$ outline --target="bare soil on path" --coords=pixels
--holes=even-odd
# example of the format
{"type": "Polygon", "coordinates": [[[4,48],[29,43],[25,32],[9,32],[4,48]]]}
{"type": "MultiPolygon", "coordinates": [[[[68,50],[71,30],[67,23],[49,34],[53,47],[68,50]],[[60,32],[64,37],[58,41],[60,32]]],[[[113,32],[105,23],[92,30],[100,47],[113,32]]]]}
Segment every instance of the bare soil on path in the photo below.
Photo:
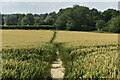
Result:
{"type": "Polygon", "coordinates": [[[62,80],[64,75],[64,67],[62,66],[62,62],[60,58],[57,59],[57,60],[53,62],[51,70],[51,72],[53,80],[62,80]]]}

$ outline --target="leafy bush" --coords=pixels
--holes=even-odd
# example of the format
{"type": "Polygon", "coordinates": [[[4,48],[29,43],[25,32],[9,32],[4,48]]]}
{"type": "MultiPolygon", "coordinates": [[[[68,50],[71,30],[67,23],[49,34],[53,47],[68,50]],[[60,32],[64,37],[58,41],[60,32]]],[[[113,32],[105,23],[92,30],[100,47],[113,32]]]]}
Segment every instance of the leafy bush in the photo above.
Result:
{"type": "Polygon", "coordinates": [[[100,29],[101,31],[104,26],[105,28],[105,21],[103,20],[98,20],[96,24],[96,27],[99,32],[100,29]]]}
{"type": "Polygon", "coordinates": [[[54,29],[56,28],[51,25],[14,25],[10,26],[12,25],[8,25],[6,26],[0,26],[0,28],[5,29],[54,29]]]}
{"type": "Polygon", "coordinates": [[[106,24],[108,24],[107,27],[107,31],[111,32],[115,32],[114,33],[116,32],[119,33],[120,31],[120,16],[113,18],[106,24]]]}

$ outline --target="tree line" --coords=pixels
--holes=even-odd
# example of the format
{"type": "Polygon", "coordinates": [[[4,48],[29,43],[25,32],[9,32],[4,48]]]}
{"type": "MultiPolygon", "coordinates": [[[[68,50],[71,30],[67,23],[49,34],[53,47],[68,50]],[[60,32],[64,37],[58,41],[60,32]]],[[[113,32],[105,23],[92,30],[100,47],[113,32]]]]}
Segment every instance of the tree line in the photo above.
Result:
{"type": "Polygon", "coordinates": [[[120,12],[118,10],[112,9],[108,9],[102,12],[97,10],[98,9],[92,8],[94,9],[91,9],[88,7],[76,5],[72,6],[74,7],[64,8],[66,9],[60,9],[58,13],[54,12],[47,13],[43,14],[34,14],[30,13],[26,14],[2,14],[2,25],[32,25],[36,26],[41,25],[51,25],[55,27],[56,27],[56,29],[64,30],[79,31],[94,31],[94,30],[110,32],[115,32],[119,33],[120,31],[120,14],[119,16],[120,12]]]}

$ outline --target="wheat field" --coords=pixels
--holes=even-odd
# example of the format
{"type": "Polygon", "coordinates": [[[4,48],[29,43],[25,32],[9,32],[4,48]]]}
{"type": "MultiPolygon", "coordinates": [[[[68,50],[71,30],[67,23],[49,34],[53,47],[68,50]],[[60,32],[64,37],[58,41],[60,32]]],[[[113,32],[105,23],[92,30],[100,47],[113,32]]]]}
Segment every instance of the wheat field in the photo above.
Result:
{"type": "Polygon", "coordinates": [[[62,65],[65,67],[64,74],[64,78],[72,78],[70,79],[77,78],[120,78],[119,60],[118,45],[118,34],[106,33],[83,32],[73,31],[57,31],[57,34],[55,40],[55,44],[48,43],[51,39],[53,34],[53,30],[1,30],[2,46],[2,51],[3,69],[2,73],[3,75],[3,79],[10,79],[8,78],[15,79],[30,79],[37,78],[35,79],[48,78],[52,78],[50,71],[51,69],[51,62],[53,62],[57,57],[56,52],[58,48],[59,50],[59,56],[60,56],[63,63],[62,65]],[[26,67],[28,65],[31,67],[26,67]],[[26,70],[27,72],[23,71],[26,70]]]}
{"type": "MultiPolygon", "coordinates": [[[[49,42],[50,38],[51,39],[53,32],[49,30],[2,30],[2,41],[3,47],[16,46],[18,45],[19,46],[34,44],[40,42],[49,42]]],[[[85,32],[69,31],[57,31],[57,36],[55,40],[55,42],[81,42],[85,43],[98,42],[104,43],[109,42],[117,43],[118,41],[118,34],[114,34],[110,33],[112,34],[105,33],[101,33],[85,32]]]]}

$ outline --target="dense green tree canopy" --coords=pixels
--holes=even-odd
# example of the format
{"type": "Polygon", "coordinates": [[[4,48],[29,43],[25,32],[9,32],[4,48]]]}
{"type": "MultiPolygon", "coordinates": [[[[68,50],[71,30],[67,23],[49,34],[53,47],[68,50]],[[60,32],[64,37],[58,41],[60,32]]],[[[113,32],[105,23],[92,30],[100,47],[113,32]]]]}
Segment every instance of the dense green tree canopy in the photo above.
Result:
{"type": "Polygon", "coordinates": [[[2,14],[0,12],[0,25],[2,25],[2,14]]]}
{"type": "Polygon", "coordinates": [[[92,19],[92,25],[95,26],[96,22],[101,19],[102,19],[101,12],[100,12],[96,9],[94,8],[90,10],[90,13],[89,13],[92,19]]]}
{"type": "Polygon", "coordinates": [[[104,26],[105,28],[105,21],[103,20],[98,20],[96,24],[96,27],[99,32],[100,29],[101,31],[104,26]]]}
{"type": "Polygon", "coordinates": [[[2,24],[3,26],[4,24],[4,19],[3,15],[1,15],[2,19],[1,18],[2,24]]]}
{"type": "Polygon", "coordinates": [[[72,30],[81,30],[84,29],[80,26],[84,25],[88,25],[91,26],[91,16],[89,14],[89,9],[90,8],[86,7],[75,5],[72,9],[70,13],[69,12],[68,17],[70,21],[69,21],[72,25],[72,30]]]}
{"type": "Polygon", "coordinates": [[[84,28],[87,28],[87,26],[92,27],[94,27],[94,23],[92,21],[92,16],[90,15],[90,11],[88,7],[80,6],[76,5],[75,4],[73,8],[71,8],[61,9],[59,13],[58,12],[58,17],[56,21],[55,26],[56,26],[60,29],[75,30],[87,30],[84,28]]]}
{"type": "Polygon", "coordinates": [[[116,33],[120,32],[120,16],[112,18],[108,23],[107,28],[107,30],[110,32],[118,32],[116,33]]]}
{"type": "Polygon", "coordinates": [[[33,14],[29,13],[24,17],[27,19],[27,24],[29,25],[33,25],[34,23],[34,18],[33,14]]]}
{"type": "Polygon", "coordinates": [[[32,13],[24,14],[4,14],[2,18],[1,17],[3,26],[4,24],[9,25],[33,25],[37,26],[42,25],[51,25],[55,27],[57,28],[55,29],[67,30],[88,31],[98,30],[111,32],[120,32],[118,31],[120,26],[119,25],[120,20],[119,19],[120,12],[118,10],[112,9],[108,9],[102,12],[97,10],[98,9],[92,8],[94,9],[91,9],[88,7],[76,5],[73,5],[73,7],[69,7],[64,9],[60,9],[58,13],[54,12],[47,13],[43,14],[30,14],[32,13]]]}
{"type": "Polygon", "coordinates": [[[21,19],[21,25],[28,25],[28,19],[29,18],[25,17],[21,19]]]}
{"type": "Polygon", "coordinates": [[[35,19],[35,25],[40,25],[40,18],[38,17],[33,18],[35,19]]]}
{"type": "Polygon", "coordinates": [[[33,14],[29,13],[26,15],[21,19],[20,18],[21,22],[21,25],[33,25],[35,21],[34,22],[34,18],[33,14]]]}
{"type": "Polygon", "coordinates": [[[17,19],[18,19],[17,25],[21,25],[21,21],[23,17],[24,19],[25,15],[26,14],[15,14],[17,15],[17,19]]]}
{"type": "Polygon", "coordinates": [[[17,25],[17,20],[18,22],[17,15],[13,14],[11,15],[7,15],[5,18],[5,24],[8,25],[17,25]]]}
{"type": "Polygon", "coordinates": [[[54,25],[59,29],[64,29],[62,30],[66,29],[66,25],[69,19],[68,18],[68,14],[70,14],[72,8],[66,8],[68,9],[62,10],[57,14],[59,14],[57,19],[54,25]]]}
{"type": "Polygon", "coordinates": [[[44,25],[45,24],[44,19],[47,17],[48,13],[44,13],[46,14],[40,14],[39,18],[38,16],[39,20],[39,24],[41,25],[44,25]]]}
{"type": "Polygon", "coordinates": [[[110,19],[119,15],[119,11],[112,9],[107,9],[109,10],[105,10],[102,14],[104,21],[106,21],[106,22],[110,20],[110,19]]]}
{"type": "Polygon", "coordinates": [[[48,14],[44,20],[44,23],[50,25],[54,24],[57,17],[56,13],[54,12],[52,12],[48,14]]]}

